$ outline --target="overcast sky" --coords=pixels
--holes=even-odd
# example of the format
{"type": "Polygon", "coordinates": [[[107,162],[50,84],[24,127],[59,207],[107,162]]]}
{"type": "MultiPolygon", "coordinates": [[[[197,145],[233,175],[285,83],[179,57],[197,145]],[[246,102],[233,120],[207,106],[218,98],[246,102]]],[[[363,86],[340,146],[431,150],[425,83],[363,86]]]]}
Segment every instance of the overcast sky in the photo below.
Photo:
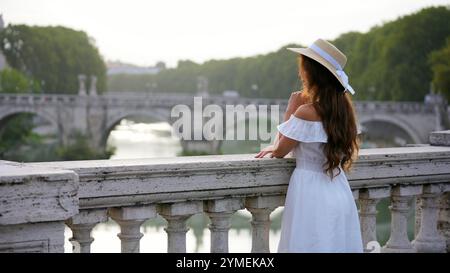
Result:
{"type": "Polygon", "coordinates": [[[119,60],[140,65],[152,66],[158,61],[163,61],[173,67],[181,59],[189,59],[200,63],[210,59],[219,59],[260,54],[276,50],[289,43],[298,43],[307,45],[317,38],[333,39],[343,33],[350,31],[367,31],[373,26],[419,10],[424,7],[436,5],[450,5],[450,0],[307,0],[221,0],[129,0],[125,1],[113,0],[0,0],[0,10],[6,24],[59,25],[85,31],[94,38],[105,60],[119,60]]]}

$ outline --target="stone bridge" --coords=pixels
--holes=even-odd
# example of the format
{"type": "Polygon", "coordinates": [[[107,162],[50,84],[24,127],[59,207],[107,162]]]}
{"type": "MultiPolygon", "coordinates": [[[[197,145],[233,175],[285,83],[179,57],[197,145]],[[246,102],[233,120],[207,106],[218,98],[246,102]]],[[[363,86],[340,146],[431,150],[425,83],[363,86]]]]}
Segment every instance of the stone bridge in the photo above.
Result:
{"type": "MultiPolygon", "coordinates": [[[[187,94],[165,93],[109,93],[102,95],[97,95],[95,90],[88,93],[81,89],[78,95],[46,94],[0,94],[0,128],[9,118],[21,113],[31,113],[39,116],[51,123],[58,136],[61,143],[68,144],[76,131],[90,137],[92,147],[99,147],[104,148],[111,130],[123,119],[133,117],[148,117],[156,121],[163,121],[171,124],[175,121],[171,116],[171,110],[175,105],[184,104],[192,109],[194,101],[193,95],[187,94]]],[[[434,103],[357,101],[355,104],[360,124],[368,130],[377,130],[372,125],[378,125],[378,133],[389,134],[401,134],[410,144],[427,143],[429,132],[444,129],[443,120],[448,120],[449,112],[448,107],[434,103]]],[[[279,105],[279,117],[280,121],[287,106],[287,100],[279,99],[271,99],[213,96],[202,97],[202,105],[215,104],[222,108],[228,105],[269,105],[279,105]]],[[[213,153],[219,148],[220,142],[197,141],[197,144],[202,143],[207,145],[207,150],[213,153]]],[[[187,141],[182,141],[183,148],[189,149],[187,141]]]]}

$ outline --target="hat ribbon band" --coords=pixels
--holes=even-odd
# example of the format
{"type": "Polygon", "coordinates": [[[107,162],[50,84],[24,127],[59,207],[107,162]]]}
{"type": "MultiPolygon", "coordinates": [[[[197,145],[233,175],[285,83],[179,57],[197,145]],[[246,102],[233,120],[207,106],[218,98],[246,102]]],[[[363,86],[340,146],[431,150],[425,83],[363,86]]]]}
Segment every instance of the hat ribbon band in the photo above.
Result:
{"type": "Polygon", "coordinates": [[[348,82],[348,77],[344,71],[343,70],[341,66],[333,57],[316,45],[312,44],[309,48],[326,60],[334,66],[336,70],[336,74],[340,77],[342,81],[346,91],[348,90],[351,94],[355,94],[355,92],[348,82]]]}

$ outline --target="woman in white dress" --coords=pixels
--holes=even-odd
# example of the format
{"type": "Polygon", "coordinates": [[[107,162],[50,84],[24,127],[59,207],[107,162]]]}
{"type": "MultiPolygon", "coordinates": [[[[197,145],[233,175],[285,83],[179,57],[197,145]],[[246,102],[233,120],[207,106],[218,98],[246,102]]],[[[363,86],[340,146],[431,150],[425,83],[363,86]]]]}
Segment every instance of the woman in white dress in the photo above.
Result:
{"type": "Polygon", "coordinates": [[[362,252],[363,248],[357,208],[344,171],[348,171],[359,149],[358,142],[356,118],[350,96],[354,92],[343,69],[346,62],[346,56],[329,42],[319,39],[307,48],[288,48],[299,54],[300,66],[299,75],[303,83],[304,91],[294,93],[291,97],[285,117],[286,121],[278,126],[279,133],[274,144],[262,150],[256,157],[261,158],[268,154],[272,157],[281,158],[293,151],[296,158],[296,167],[292,174],[287,192],[281,227],[281,236],[277,252],[362,252]]]}

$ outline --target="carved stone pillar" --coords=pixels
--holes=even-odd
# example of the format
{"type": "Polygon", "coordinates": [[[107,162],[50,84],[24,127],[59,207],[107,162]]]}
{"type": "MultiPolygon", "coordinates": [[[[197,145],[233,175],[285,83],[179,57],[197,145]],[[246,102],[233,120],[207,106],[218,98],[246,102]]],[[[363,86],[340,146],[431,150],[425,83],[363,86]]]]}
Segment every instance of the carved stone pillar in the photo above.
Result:
{"type": "Polygon", "coordinates": [[[228,233],[231,226],[230,220],[232,215],[238,210],[244,207],[244,203],[242,199],[220,199],[218,200],[214,200],[206,201],[206,207],[205,211],[209,217],[211,221],[209,228],[211,232],[211,253],[228,253],[228,233]]]}
{"type": "Polygon", "coordinates": [[[450,185],[447,184],[445,189],[446,193],[442,195],[439,201],[439,205],[440,209],[439,208],[438,225],[438,229],[441,235],[443,235],[446,239],[446,252],[450,252],[450,192],[448,192],[450,189],[450,185]]]}
{"type": "Polygon", "coordinates": [[[416,238],[413,242],[413,245],[417,252],[446,252],[446,243],[445,239],[439,232],[437,228],[438,222],[439,204],[438,202],[442,192],[440,185],[425,185],[423,188],[423,193],[420,197],[421,210],[420,227],[419,231],[416,238]]]}
{"type": "Polygon", "coordinates": [[[67,226],[72,230],[73,236],[68,240],[73,244],[73,253],[90,253],[91,249],[91,245],[94,240],[95,239],[91,237],[91,233],[94,227],[99,223],[105,222],[108,220],[107,213],[107,209],[94,209],[90,210],[83,210],[78,214],[66,221],[67,226]]]}
{"type": "Polygon", "coordinates": [[[368,249],[368,243],[373,241],[377,242],[376,227],[376,221],[377,211],[376,207],[378,203],[382,198],[387,198],[390,194],[390,187],[382,187],[384,188],[365,189],[361,190],[359,194],[359,198],[360,208],[359,212],[364,251],[367,252],[371,251],[373,249],[368,249]]]}
{"type": "Polygon", "coordinates": [[[168,235],[168,253],[186,253],[186,233],[188,229],[186,225],[186,222],[192,215],[203,212],[203,202],[199,201],[193,201],[191,202],[185,202],[166,204],[161,204],[159,211],[160,215],[168,221],[168,225],[165,229],[168,235]]]}
{"type": "Polygon", "coordinates": [[[140,253],[140,240],[143,235],[140,231],[141,225],[147,220],[156,217],[156,209],[154,205],[146,205],[142,206],[113,208],[109,208],[109,214],[112,219],[119,224],[121,231],[117,236],[121,239],[121,253],[140,253]]]}
{"type": "Polygon", "coordinates": [[[410,208],[408,203],[412,197],[421,194],[423,188],[419,185],[420,186],[397,186],[392,189],[391,196],[391,206],[389,207],[391,211],[391,232],[389,240],[383,248],[381,252],[394,252],[398,253],[407,252],[416,252],[409,240],[407,232],[407,218],[410,208]]]}
{"type": "Polygon", "coordinates": [[[283,206],[285,198],[284,196],[260,196],[258,197],[254,197],[246,198],[245,207],[250,211],[252,215],[252,219],[251,223],[252,227],[252,246],[251,253],[270,253],[269,237],[271,220],[270,219],[270,215],[274,209],[280,206],[283,206]]]}
{"type": "Polygon", "coordinates": [[[78,74],[79,86],[79,90],[78,95],[81,96],[85,96],[87,95],[86,88],[86,75],[80,74],[79,76],[78,74]]]}

